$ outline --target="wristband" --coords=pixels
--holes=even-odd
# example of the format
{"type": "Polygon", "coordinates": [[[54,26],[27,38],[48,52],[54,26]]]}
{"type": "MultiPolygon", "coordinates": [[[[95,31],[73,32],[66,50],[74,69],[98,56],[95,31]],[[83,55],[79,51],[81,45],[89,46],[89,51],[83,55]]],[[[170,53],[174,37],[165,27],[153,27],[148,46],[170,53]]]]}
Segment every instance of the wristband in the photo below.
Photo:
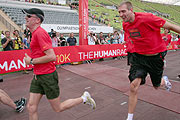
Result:
{"type": "Polygon", "coordinates": [[[33,58],[31,58],[30,63],[32,66],[33,64],[33,58]]]}

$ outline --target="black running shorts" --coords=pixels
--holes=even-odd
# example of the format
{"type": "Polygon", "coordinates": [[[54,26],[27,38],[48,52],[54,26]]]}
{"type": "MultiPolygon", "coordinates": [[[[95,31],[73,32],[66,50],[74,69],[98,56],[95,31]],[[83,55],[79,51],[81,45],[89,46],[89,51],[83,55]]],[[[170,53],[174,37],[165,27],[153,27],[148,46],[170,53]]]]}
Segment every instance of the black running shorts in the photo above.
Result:
{"type": "Polygon", "coordinates": [[[127,52],[127,65],[131,65],[132,58],[131,55],[133,53],[127,52]]]}
{"type": "Polygon", "coordinates": [[[131,66],[129,72],[129,79],[131,83],[134,79],[138,78],[142,78],[141,85],[146,83],[146,77],[148,73],[149,73],[152,83],[154,87],[159,87],[160,85],[163,72],[164,68],[164,58],[167,52],[167,51],[164,52],[162,52],[157,55],[153,56],[146,56],[135,53],[132,53],[131,56],[132,57],[131,60],[132,60],[131,62],[131,66]]]}
{"type": "Polygon", "coordinates": [[[60,93],[59,91],[58,80],[58,75],[56,71],[55,72],[48,74],[38,75],[34,76],[34,77],[31,83],[30,90],[31,93],[39,93],[43,95],[45,94],[48,99],[54,99],[58,97],[60,93]]]}

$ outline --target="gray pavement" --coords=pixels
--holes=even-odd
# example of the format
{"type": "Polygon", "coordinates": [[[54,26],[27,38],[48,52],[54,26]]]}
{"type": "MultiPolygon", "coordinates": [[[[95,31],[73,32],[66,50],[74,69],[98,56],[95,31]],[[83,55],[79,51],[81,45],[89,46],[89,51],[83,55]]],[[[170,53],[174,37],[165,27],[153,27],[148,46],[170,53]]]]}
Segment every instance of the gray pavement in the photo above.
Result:
{"type": "MultiPolygon", "coordinates": [[[[61,113],[55,113],[52,109],[45,96],[41,100],[38,110],[40,120],[125,120],[127,115],[128,101],[128,85],[129,85],[127,77],[129,67],[126,66],[126,59],[113,60],[109,58],[102,62],[96,62],[92,64],[72,65],[64,66],[57,69],[59,76],[59,82],[61,94],[61,101],[71,98],[79,97],[86,90],[90,92],[93,97],[96,101],[98,107],[94,110],[90,110],[92,109],[86,105],[82,104],[61,113]]],[[[163,89],[156,91],[153,89],[151,83],[148,81],[146,85],[142,86],[140,92],[138,102],[134,116],[134,120],[180,120],[180,104],[178,103],[180,98],[180,84],[179,79],[175,77],[179,71],[179,57],[180,59],[179,51],[175,52],[169,52],[167,56],[167,66],[164,74],[168,75],[171,80],[175,86],[172,91],[168,93],[163,89]]],[[[6,91],[10,96],[14,100],[18,99],[23,96],[29,98],[29,88],[32,77],[32,72],[27,75],[19,72],[17,73],[9,74],[3,76],[4,82],[0,84],[0,88],[6,91]]],[[[28,120],[28,113],[27,109],[21,113],[17,113],[9,107],[2,104],[0,104],[0,120],[28,120]]]]}

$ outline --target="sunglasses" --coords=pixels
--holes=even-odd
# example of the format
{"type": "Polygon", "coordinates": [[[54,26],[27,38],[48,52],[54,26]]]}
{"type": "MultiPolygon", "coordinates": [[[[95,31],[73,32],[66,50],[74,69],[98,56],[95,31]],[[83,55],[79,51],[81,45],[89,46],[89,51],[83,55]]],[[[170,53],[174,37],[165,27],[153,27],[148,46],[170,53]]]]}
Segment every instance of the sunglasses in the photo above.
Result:
{"type": "Polygon", "coordinates": [[[33,16],[28,14],[26,15],[28,18],[35,17],[37,16],[33,16]]]}

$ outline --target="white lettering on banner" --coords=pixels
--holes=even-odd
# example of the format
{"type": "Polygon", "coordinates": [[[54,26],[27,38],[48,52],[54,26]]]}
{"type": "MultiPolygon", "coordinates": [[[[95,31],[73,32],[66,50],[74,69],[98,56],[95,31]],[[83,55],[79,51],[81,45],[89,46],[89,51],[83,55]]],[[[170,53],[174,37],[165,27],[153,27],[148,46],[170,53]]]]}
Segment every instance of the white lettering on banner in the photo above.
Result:
{"type": "Polygon", "coordinates": [[[4,65],[0,64],[0,69],[3,70],[8,71],[9,69],[9,71],[14,68],[15,69],[21,69],[21,65],[23,68],[26,68],[25,60],[22,61],[18,59],[17,62],[17,64],[13,59],[10,63],[8,68],[8,62],[6,61],[2,64],[4,65]]]}
{"type": "Polygon", "coordinates": [[[13,59],[10,64],[9,69],[10,70],[13,68],[17,69],[17,65],[15,63],[13,59]]]}
{"type": "Polygon", "coordinates": [[[3,69],[5,68],[5,71],[8,71],[8,67],[7,62],[6,60],[3,65],[3,67],[0,63],[0,68],[3,69]]]}
{"type": "Polygon", "coordinates": [[[119,56],[127,54],[126,51],[126,49],[115,49],[117,50],[113,50],[101,51],[96,51],[84,52],[80,52],[78,53],[80,58],[80,60],[87,59],[92,59],[99,58],[100,56],[100,58],[112,56],[112,57],[115,56],[119,56]]]}
{"type": "Polygon", "coordinates": [[[94,58],[97,58],[98,56],[98,52],[101,52],[99,51],[95,52],[94,53],[94,58]]]}
{"type": "Polygon", "coordinates": [[[93,51],[90,51],[89,54],[89,58],[92,59],[93,57],[93,51]]]}
{"type": "Polygon", "coordinates": [[[22,63],[21,60],[18,59],[17,63],[18,61],[18,69],[22,68],[21,67],[22,65],[25,69],[26,65],[24,58],[22,63]]]}

